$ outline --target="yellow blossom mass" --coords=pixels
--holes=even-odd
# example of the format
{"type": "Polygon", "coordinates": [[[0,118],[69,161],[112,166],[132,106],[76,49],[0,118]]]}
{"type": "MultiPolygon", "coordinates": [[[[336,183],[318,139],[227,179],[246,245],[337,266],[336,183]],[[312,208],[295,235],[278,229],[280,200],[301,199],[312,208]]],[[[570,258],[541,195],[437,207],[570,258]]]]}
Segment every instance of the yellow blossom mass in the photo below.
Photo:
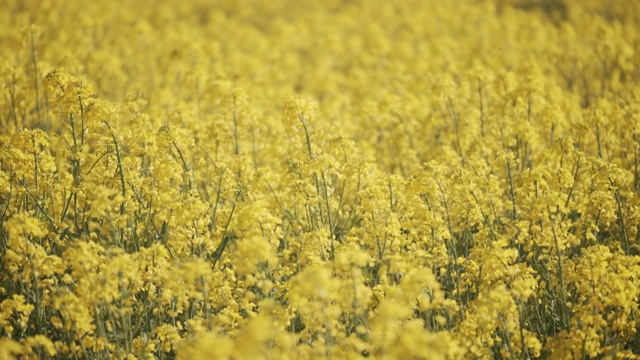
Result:
{"type": "Polygon", "coordinates": [[[640,358],[640,70],[640,2],[633,0],[399,0],[237,0],[153,1],[3,0],[0,9],[0,360],[15,359],[634,359],[640,358]]]}

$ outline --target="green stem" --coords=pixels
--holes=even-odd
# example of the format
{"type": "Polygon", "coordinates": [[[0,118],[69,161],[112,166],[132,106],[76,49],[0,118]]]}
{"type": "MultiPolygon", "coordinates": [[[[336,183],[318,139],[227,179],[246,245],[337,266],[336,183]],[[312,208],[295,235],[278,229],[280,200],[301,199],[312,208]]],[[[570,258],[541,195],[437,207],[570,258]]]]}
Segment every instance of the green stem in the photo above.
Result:
{"type": "Polygon", "coordinates": [[[308,154],[310,159],[313,159],[311,144],[309,132],[304,118],[301,114],[298,114],[298,116],[303,126],[304,131],[305,133],[307,146],[308,154]]]}

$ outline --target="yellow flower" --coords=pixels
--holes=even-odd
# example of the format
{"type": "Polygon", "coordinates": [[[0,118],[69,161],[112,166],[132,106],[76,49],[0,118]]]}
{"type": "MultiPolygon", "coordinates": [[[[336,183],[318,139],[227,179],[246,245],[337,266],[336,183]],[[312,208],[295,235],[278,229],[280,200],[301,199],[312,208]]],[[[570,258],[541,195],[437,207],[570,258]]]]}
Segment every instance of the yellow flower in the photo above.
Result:
{"type": "Polygon", "coordinates": [[[15,359],[17,355],[21,354],[24,350],[20,343],[12,339],[8,338],[0,338],[0,359],[7,360],[11,359],[15,359]]]}

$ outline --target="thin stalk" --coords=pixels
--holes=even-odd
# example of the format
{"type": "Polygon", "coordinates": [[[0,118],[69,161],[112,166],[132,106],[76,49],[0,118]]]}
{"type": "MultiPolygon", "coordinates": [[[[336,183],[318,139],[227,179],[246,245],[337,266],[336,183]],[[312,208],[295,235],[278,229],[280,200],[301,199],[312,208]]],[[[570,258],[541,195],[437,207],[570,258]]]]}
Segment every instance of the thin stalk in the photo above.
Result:
{"type": "Polygon", "coordinates": [[[529,359],[530,357],[525,343],[524,324],[525,319],[523,319],[523,312],[522,305],[519,301],[518,304],[518,314],[520,338],[521,353],[521,357],[524,358],[529,359]]]}
{"type": "Polygon", "coordinates": [[[33,286],[33,294],[35,306],[36,318],[35,324],[37,333],[40,334],[44,332],[46,333],[46,311],[42,307],[42,301],[40,293],[40,287],[38,279],[36,275],[38,272],[35,266],[32,255],[29,255],[29,262],[31,270],[33,286]]]}
{"type": "Polygon", "coordinates": [[[470,192],[476,203],[486,223],[491,235],[494,240],[497,240],[497,237],[491,225],[488,217],[483,210],[474,192],[472,191],[470,192]]]}
{"type": "Polygon", "coordinates": [[[68,211],[71,201],[73,197],[73,192],[71,192],[66,202],[65,207],[64,207],[61,215],[60,222],[63,223],[68,211]]]}
{"type": "Polygon", "coordinates": [[[297,114],[303,126],[304,131],[305,133],[307,146],[308,154],[310,159],[313,159],[312,149],[311,144],[309,132],[304,118],[301,114],[297,114]]]}
{"type": "Polygon", "coordinates": [[[167,249],[169,254],[172,259],[176,259],[175,258],[168,244],[167,237],[168,239],[168,222],[165,220],[162,225],[162,228],[159,232],[154,222],[152,224],[156,233],[156,237],[160,240],[167,249]]]}
{"type": "Polygon", "coordinates": [[[81,129],[80,142],[81,146],[83,146],[85,142],[85,135],[86,131],[85,122],[85,114],[83,101],[81,96],[78,96],[79,106],[80,110],[81,124],[81,129]]]}
{"type": "Polygon", "coordinates": [[[240,155],[238,136],[238,131],[237,110],[237,96],[234,92],[233,99],[233,117],[234,133],[235,151],[235,155],[238,156],[240,155]]]}
{"type": "Polygon", "coordinates": [[[568,313],[565,287],[563,274],[562,255],[559,244],[559,240],[556,233],[555,222],[551,215],[551,212],[549,206],[547,206],[549,214],[549,218],[551,226],[553,237],[554,237],[558,271],[558,276],[561,289],[560,288],[562,303],[562,318],[563,324],[562,324],[565,329],[570,330],[569,314],[568,313]]]}
{"type": "MultiPolygon", "coordinates": [[[[634,190],[636,193],[639,191],[640,179],[639,163],[640,163],[638,154],[639,152],[640,146],[637,145],[634,150],[634,190]]],[[[637,139],[637,134],[633,137],[637,139]]]]}
{"type": "Polygon", "coordinates": [[[39,169],[38,162],[37,145],[35,141],[35,137],[32,137],[32,144],[34,148],[34,154],[33,152],[34,162],[34,170],[35,188],[36,192],[38,191],[39,187],[39,169]]]}
{"type": "Polygon", "coordinates": [[[325,204],[327,208],[327,216],[329,224],[330,234],[330,239],[331,259],[335,259],[334,232],[334,228],[330,205],[327,188],[326,180],[323,172],[322,174],[322,179],[324,190],[324,194],[325,204]]]}
{"type": "Polygon", "coordinates": [[[460,319],[463,320],[463,313],[462,306],[460,285],[461,281],[460,271],[458,263],[458,258],[457,251],[455,245],[455,238],[452,227],[449,207],[445,192],[439,180],[434,177],[443,198],[447,219],[447,223],[450,236],[451,237],[449,246],[450,248],[450,252],[452,256],[456,274],[456,282],[457,294],[459,306],[459,311],[460,319]]]}
{"type": "MultiPolygon", "coordinates": [[[[574,173],[573,179],[573,183],[570,189],[565,202],[565,208],[568,208],[569,203],[577,181],[579,169],[580,167],[580,162],[581,158],[579,156],[576,163],[576,167],[574,173]]],[[[565,214],[562,214],[562,220],[564,220],[566,216],[565,214]]]]}
{"type": "Polygon", "coordinates": [[[481,134],[483,138],[485,135],[484,125],[485,119],[484,109],[483,98],[483,86],[482,82],[478,79],[478,88],[479,102],[480,116],[481,134]]]}
{"type": "Polygon", "coordinates": [[[389,180],[388,186],[389,192],[390,210],[392,213],[394,210],[393,193],[393,189],[392,187],[391,180],[389,180]]]}
{"type": "MultiPolygon", "coordinates": [[[[620,222],[620,226],[622,230],[623,240],[623,244],[625,248],[625,254],[630,256],[630,245],[626,229],[624,215],[622,208],[620,194],[618,188],[614,193],[615,198],[619,215],[620,222]]],[[[615,186],[611,178],[609,179],[611,186],[615,186]]]]}
{"type": "Polygon", "coordinates": [[[86,173],[86,175],[89,175],[93,169],[102,158],[109,154],[110,151],[106,151],[106,152],[99,156],[86,173]]]}
{"type": "Polygon", "coordinates": [[[33,30],[30,33],[30,42],[32,59],[32,63],[34,74],[34,81],[35,99],[35,103],[36,111],[38,122],[38,126],[42,125],[39,96],[38,66],[37,63],[37,51],[35,45],[35,40],[33,30]]]}
{"type": "Polygon", "coordinates": [[[224,229],[221,243],[215,251],[213,257],[212,268],[214,268],[216,264],[222,257],[224,251],[231,239],[231,236],[227,235],[229,227],[231,221],[236,207],[236,203],[233,203],[232,209],[224,229]]]}
{"type": "Polygon", "coordinates": [[[191,176],[188,175],[189,169],[188,165],[184,157],[182,152],[178,146],[175,141],[172,141],[172,144],[178,153],[179,157],[181,161],[181,166],[182,164],[184,174],[187,175],[188,179],[188,190],[192,190],[192,183],[191,176]]]}
{"type": "Polygon", "coordinates": [[[378,255],[380,260],[382,260],[385,252],[386,250],[386,242],[385,244],[381,244],[379,235],[377,233],[377,228],[375,220],[375,215],[373,211],[370,212],[371,216],[371,220],[373,225],[374,231],[376,234],[376,242],[378,249],[378,255]]]}
{"type": "Polygon", "coordinates": [[[55,223],[54,219],[51,218],[45,208],[41,205],[36,197],[32,194],[25,181],[25,182],[20,184],[24,187],[24,188],[26,192],[31,198],[33,201],[36,207],[45,217],[50,224],[55,227],[55,223]]]}
{"type": "Polygon", "coordinates": [[[17,128],[19,128],[18,118],[16,110],[16,105],[15,82],[16,84],[15,72],[12,72],[11,78],[11,82],[9,82],[9,91],[11,106],[11,110],[10,115],[13,117],[16,129],[17,128]]]}
{"type": "Polygon", "coordinates": [[[255,129],[252,125],[251,127],[252,145],[252,154],[254,166],[254,170],[258,171],[257,156],[257,150],[255,134],[255,129]]]}
{"type": "Polygon", "coordinates": [[[273,188],[270,183],[266,180],[265,181],[265,182],[268,186],[276,201],[280,209],[284,216],[285,211],[283,206],[273,188]]]}
{"type": "Polygon", "coordinates": [[[598,154],[599,158],[603,158],[602,154],[601,137],[599,125],[596,122],[596,135],[598,154]]]}
{"type": "MultiPolygon", "coordinates": [[[[119,145],[112,128],[108,122],[105,119],[104,122],[109,129],[113,131],[111,135],[115,147],[118,167],[120,175],[121,185],[121,191],[123,196],[123,200],[120,206],[120,216],[124,215],[125,211],[126,188],[126,184],[124,176],[124,170],[122,164],[122,159],[119,145]]],[[[120,234],[120,238],[121,244],[124,244],[124,230],[121,226],[119,230],[120,234]]]]}
{"type": "Polygon", "coordinates": [[[455,109],[452,101],[449,96],[447,99],[447,109],[448,111],[454,126],[456,139],[455,146],[462,160],[463,165],[466,163],[465,159],[463,155],[461,144],[460,129],[460,124],[459,117],[455,109]]]}
{"type": "Polygon", "coordinates": [[[506,163],[507,172],[510,186],[510,193],[512,204],[513,217],[511,218],[515,220],[517,217],[516,202],[514,185],[513,184],[513,180],[510,162],[508,160],[506,163]]]}
{"type": "Polygon", "coordinates": [[[224,173],[223,172],[220,174],[220,178],[218,184],[218,189],[211,219],[209,226],[209,231],[211,232],[215,226],[217,215],[218,206],[220,202],[221,193],[222,189],[222,182],[224,177],[224,173]]]}
{"type": "Polygon", "coordinates": [[[11,180],[9,183],[9,192],[7,196],[6,203],[6,205],[3,210],[1,215],[0,216],[0,222],[7,218],[7,213],[9,210],[13,193],[13,183],[11,180]]]}

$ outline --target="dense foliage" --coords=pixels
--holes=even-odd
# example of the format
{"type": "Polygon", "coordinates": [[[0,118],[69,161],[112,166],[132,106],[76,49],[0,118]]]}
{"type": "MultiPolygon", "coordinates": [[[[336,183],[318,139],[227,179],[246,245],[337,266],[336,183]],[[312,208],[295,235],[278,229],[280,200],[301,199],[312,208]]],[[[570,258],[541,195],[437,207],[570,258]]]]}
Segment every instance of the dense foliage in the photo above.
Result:
{"type": "Polygon", "coordinates": [[[439,1],[327,0],[155,1],[3,0],[0,6],[0,342],[0,358],[218,359],[376,358],[387,359],[631,359],[640,357],[640,1],[476,0],[439,1]]]}

